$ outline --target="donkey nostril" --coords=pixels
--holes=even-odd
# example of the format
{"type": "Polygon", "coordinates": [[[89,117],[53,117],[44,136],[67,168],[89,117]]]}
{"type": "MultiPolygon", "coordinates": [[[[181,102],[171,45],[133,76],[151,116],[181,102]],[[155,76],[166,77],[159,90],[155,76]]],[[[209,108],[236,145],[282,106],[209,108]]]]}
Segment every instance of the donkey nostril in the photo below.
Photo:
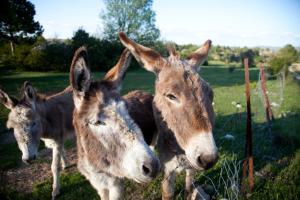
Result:
{"type": "Polygon", "coordinates": [[[143,172],[145,175],[149,175],[151,171],[150,168],[144,165],[142,167],[143,172]]]}
{"type": "Polygon", "coordinates": [[[208,156],[199,156],[197,159],[198,165],[207,170],[208,169],[214,166],[214,165],[217,161],[218,160],[218,156],[210,155],[208,156]]]}
{"type": "Polygon", "coordinates": [[[198,156],[197,160],[198,164],[198,165],[203,166],[204,164],[201,158],[201,156],[198,156]]]}
{"type": "Polygon", "coordinates": [[[32,158],[32,160],[35,160],[36,159],[36,155],[35,154],[32,158]]]}

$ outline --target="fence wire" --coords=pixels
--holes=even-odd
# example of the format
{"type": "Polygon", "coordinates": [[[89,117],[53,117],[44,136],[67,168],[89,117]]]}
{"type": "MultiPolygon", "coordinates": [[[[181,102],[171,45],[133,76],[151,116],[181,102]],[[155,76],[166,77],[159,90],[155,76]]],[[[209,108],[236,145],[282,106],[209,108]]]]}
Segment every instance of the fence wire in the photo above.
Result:
{"type": "MultiPolygon", "coordinates": [[[[253,154],[258,158],[272,160],[275,151],[272,147],[267,152],[263,149],[261,147],[273,145],[267,132],[267,128],[265,116],[265,111],[263,98],[261,84],[261,78],[259,74],[255,89],[251,93],[252,125],[253,133],[253,141],[255,141],[253,148],[253,154]]],[[[241,190],[240,186],[241,180],[241,168],[243,160],[238,160],[235,153],[233,153],[230,160],[226,158],[222,161],[218,180],[214,182],[211,178],[203,174],[200,175],[213,187],[214,192],[213,199],[221,199],[236,200],[241,197],[241,190]]],[[[267,75],[266,82],[267,94],[274,114],[280,117],[280,108],[284,100],[285,72],[284,68],[282,71],[275,75],[267,75]]],[[[233,106],[236,106],[236,113],[228,118],[218,130],[224,135],[221,138],[229,140],[234,140],[236,136],[234,133],[225,130],[235,130],[240,123],[245,121],[245,116],[242,116],[242,112],[247,112],[238,103],[232,102],[233,106]]],[[[201,192],[198,192],[200,199],[206,199],[201,192]]],[[[196,183],[192,183],[195,188],[198,187],[196,183]]],[[[258,170],[258,166],[254,166],[254,170],[258,170]]],[[[225,140],[221,140],[220,147],[225,140]]]]}

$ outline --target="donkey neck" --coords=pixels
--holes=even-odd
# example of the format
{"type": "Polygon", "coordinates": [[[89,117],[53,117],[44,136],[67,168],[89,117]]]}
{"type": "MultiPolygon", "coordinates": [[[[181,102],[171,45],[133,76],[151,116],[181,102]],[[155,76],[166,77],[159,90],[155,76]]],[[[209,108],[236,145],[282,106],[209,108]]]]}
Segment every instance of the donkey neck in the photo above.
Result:
{"type": "Polygon", "coordinates": [[[158,144],[168,148],[172,154],[177,155],[184,154],[184,150],[180,147],[176,139],[174,132],[170,129],[168,127],[167,123],[163,118],[160,111],[158,109],[155,105],[155,100],[153,103],[153,110],[158,131],[159,134],[158,137],[160,144],[158,144]]]}
{"type": "MultiPolygon", "coordinates": [[[[42,138],[48,138],[53,139],[62,138],[63,130],[66,122],[65,122],[67,114],[68,115],[72,116],[73,107],[73,103],[71,93],[68,86],[64,91],[58,93],[51,96],[43,97],[45,98],[36,102],[36,111],[39,115],[41,119],[43,129],[42,138]]],[[[70,124],[72,124],[71,121],[70,124]]]]}
{"type": "Polygon", "coordinates": [[[51,115],[50,111],[51,110],[47,108],[47,102],[37,102],[36,105],[36,111],[38,114],[40,118],[41,121],[42,131],[43,129],[41,137],[47,139],[52,139],[54,138],[52,133],[51,128],[52,124],[49,121],[49,116],[51,115]]]}

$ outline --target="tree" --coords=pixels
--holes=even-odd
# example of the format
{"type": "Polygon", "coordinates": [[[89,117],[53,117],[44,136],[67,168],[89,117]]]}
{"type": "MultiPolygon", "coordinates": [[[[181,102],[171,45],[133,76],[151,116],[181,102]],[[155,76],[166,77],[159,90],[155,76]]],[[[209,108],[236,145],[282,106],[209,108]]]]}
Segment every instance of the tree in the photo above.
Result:
{"type": "Polygon", "coordinates": [[[0,7],[0,34],[1,38],[10,41],[11,49],[11,53],[14,54],[14,45],[17,41],[17,40],[27,36],[38,36],[42,34],[43,30],[42,26],[38,22],[34,22],[35,8],[33,4],[26,0],[1,0],[0,7]]]}
{"type": "Polygon", "coordinates": [[[298,53],[297,50],[291,45],[289,44],[285,46],[278,51],[275,56],[272,57],[269,63],[270,67],[270,72],[273,74],[278,73],[282,68],[290,66],[291,64],[299,59],[298,53]]]}
{"type": "Polygon", "coordinates": [[[106,11],[101,13],[101,17],[104,23],[104,38],[108,40],[113,41],[117,40],[118,32],[122,31],[126,33],[129,37],[141,43],[150,44],[157,39],[160,35],[160,31],[155,25],[155,12],[151,9],[153,0],[104,0],[106,7],[106,11]]]}
{"type": "Polygon", "coordinates": [[[81,46],[86,46],[88,51],[88,55],[89,65],[92,69],[105,71],[111,68],[116,63],[119,56],[124,48],[123,45],[118,42],[105,40],[100,40],[100,39],[93,36],[90,36],[83,28],[79,28],[74,34],[72,38],[72,43],[71,41],[73,53],[75,50],[81,46]]]}
{"type": "Polygon", "coordinates": [[[259,53],[252,50],[253,49],[244,48],[240,54],[242,65],[243,67],[244,58],[248,58],[248,62],[250,67],[254,67],[255,65],[255,60],[254,62],[255,56],[259,53]]]}
{"type": "Polygon", "coordinates": [[[90,42],[90,38],[89,33],[86,32],[83,28],[79,28],[74,34],[72,38],[72,40],[73,48],[76,49],[80,47],[81,46],[88,46],[90,42]]]}

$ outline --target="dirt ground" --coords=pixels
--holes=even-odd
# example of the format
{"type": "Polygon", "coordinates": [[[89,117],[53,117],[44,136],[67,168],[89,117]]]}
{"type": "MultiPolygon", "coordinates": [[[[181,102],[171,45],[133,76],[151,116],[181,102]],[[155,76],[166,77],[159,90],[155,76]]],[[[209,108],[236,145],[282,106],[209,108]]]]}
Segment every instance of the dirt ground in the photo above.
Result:
{"type": "MultiPolygon", "coordinates": [[[[16,191],[24,193],[31,193],[33,189],[33,185],[38,182],[42,182],[47,180],[52,177],[51,169],[52,153],[52,149],[44,149],[39,152],[38,157],[35,161],[29,165],[22,163],[20,157],[20,161],[17,167],[9,170],[0,172],[0,179],[2,187],[7,187],[12,188],[16,191]]],[[[72,172],[77,170],[76,166],[77,156],[76,147],[71,148],[66,150],[66,155],[68,166],[63,172],[72,172]]],[[[5,143],[12,142],[14,141],[14,137],[10,138],[10,139],[5,141],[5,143]]]]}

